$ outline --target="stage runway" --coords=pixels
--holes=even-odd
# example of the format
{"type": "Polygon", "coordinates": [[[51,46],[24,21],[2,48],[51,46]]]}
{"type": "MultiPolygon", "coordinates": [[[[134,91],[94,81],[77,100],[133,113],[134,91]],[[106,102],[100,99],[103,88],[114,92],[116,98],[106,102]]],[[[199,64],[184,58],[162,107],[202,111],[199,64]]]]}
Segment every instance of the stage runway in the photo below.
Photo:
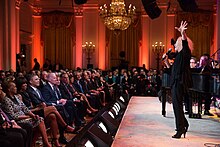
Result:
{"type": "Polygon", "coordinates": [[[161,114],[161,104],[158,99],[158,97],[132,97],[129,103],[126,111],[112,145],[112,147],[202,147],[206,146],[215,147],[213,144],[219,144],[219,146],[216,147],[220,146],[220,123],[219,119],[214,117],[208,117],[202,116],[202,119],[198,119],[188,118],[188,114],[186,117],[189,122],[189,129],[186,135],[186,138],[183,138],[183,134],[181,139],[173,139],[171,136],[175,134],[175,127],[174,116],[172,108],[172,104],[167,104],[167,116],[163,117],[161,114]]]}

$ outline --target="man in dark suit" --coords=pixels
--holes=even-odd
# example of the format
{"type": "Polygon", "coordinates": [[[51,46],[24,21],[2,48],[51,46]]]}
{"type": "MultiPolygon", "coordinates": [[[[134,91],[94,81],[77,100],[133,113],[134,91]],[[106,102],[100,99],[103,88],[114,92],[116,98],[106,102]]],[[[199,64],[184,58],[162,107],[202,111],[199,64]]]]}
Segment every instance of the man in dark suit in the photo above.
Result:
{"type": "Polygon", "coordinates": [[[48,72],[46,71],[42,71],[41,73],[40,84],[39,89],[41,89],[47,84],[47,80],[48,72]]]}
{"type": "Polygon", "coordinates": [[[43,96],[46,101],[46,102],[51,103],[58,109],[59,109],[64,106],[65,111],[67,111],[70,117],[69,124],[72,125],[73,119],[74,119],[76,130],[80,128],[81,124],[81,121],[78,112],[78,110],[72,99],[66,100],[68,99],[63,99],[59,90],[57,86],[57,82],[59,82],[55,73],[49,73],[47,77],[47,84],[43,87],[41,91],[43,96]]]}
{"type": "MultiPolygon", "coordinates": [[[[38,107],[44,109],[46,107],[55,105],[51,102],[49,102],[45,101],[45,100],[41,92],[37,87],[39,87],[40,83],[40,80],[38,76],[36,75],[31,74],[27,76],[27,79],[29,83],[27,90],[27,91],[31,98],[32,103],[34,107],[38,107]]],[[[63,127],[62,129],[59,125],[59,131],[60,135],[59,142],[65,144],[67,144],[68,143],[65,137],[64,136],[64,132],[63,127]]],[[[43,114],[40,114],[44,116],[44,111],[43,114]]],[[[48,120],[49,118],[51,116],[48,116],[48,120]]]]}

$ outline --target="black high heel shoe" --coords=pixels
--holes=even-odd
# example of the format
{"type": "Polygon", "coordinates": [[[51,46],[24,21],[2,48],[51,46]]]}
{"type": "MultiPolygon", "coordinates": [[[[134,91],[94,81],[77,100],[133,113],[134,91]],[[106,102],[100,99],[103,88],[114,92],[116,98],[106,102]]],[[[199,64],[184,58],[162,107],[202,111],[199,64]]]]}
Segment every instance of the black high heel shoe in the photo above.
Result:
{"type": "Polygon", "coordinates": [[[60,145],[58,139],[57,138],[53,138],[51,142],[52,146],[53,147],[62,147],[62,145],[60,145]]]}
{"type": "Polygon", "coordinates": [[[172,136],[172,138],[176,138],[177,139],[181,138],[181,137],[183,133],[185,139],[186,131],[187,130],[182,130],[184,131],[177,131],[177,133],[176,134],[172,136]]]}

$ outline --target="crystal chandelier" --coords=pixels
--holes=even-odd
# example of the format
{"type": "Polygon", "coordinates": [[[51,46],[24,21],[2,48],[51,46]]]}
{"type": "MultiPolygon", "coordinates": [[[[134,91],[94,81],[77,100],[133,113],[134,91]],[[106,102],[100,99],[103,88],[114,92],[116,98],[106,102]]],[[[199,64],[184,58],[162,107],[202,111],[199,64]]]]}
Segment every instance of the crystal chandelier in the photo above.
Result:
{"type": "Polygon", "coordinates": [[[126,30],[130,25],[132,21],[133,23],[135,12],[135,6],[129,5],[129,8],[126,12],[124,0],[112,0],[109,11],[108,12],[107,5],[105,4],[100,7],[100,15],[103,20],[105,25],[111,30],[126,30]]]}

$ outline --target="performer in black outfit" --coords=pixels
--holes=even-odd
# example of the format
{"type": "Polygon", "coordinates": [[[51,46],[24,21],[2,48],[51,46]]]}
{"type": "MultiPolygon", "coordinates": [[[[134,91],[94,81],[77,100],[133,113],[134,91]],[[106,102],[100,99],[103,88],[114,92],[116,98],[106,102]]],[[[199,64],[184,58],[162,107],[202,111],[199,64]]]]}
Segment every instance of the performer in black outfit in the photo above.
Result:
{"type": "MultiPolygon", "coordinates": [[[[188,44],[189,38],[188,39],[185,32],[187,24],[186,20],[184,23],[182,20],[180,27],[174,27],[181,33],[181,37],[178,38],[174,46],[175,46],[176,55],[175,58],[171,71],[171,88],[173,108],[175,117],[176,127],[176,134],[171,137],[174,138],[181,138],[182,134],[184,134],[184,138],[189,126],[188,122],[185,117],[184,115],[183,108],[183,97],[185,93],[187,93],[189,87],[192,87],[192,80],[190,72],[190,64],[191,52],[188,44]]],[[[167,60],[166,59],[165,64],[169,67],[167,60]]],[[[165,53],[163,57],[167,56],[165,53]]]]}

